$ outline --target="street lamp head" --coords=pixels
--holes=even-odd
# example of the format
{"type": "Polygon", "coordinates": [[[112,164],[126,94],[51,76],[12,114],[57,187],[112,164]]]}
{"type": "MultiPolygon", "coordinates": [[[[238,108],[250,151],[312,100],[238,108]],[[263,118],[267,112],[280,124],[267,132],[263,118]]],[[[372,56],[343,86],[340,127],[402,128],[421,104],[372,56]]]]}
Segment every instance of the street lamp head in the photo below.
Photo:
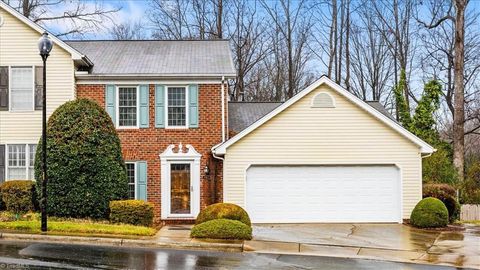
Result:
{"type": "Polygon", "coordinates": [[[47,32],[44,32],[38,42],[38,46],[40,55],[44,58],[48,57],[51,50],[52,50],[53,44],[53,43],[49,36],[47,32]]]}

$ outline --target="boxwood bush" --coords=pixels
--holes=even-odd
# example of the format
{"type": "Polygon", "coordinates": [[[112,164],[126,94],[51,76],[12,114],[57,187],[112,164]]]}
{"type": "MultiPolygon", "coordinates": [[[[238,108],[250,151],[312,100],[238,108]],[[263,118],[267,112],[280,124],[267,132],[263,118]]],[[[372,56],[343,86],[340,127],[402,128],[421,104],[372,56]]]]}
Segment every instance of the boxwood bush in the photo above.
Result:
{"type": "Polygon", "coordinates": [[[448,225],[449,218],[447,209],[443,202],[436,198],[428,197],[429,198],[422,199],[415,207],[411,214],[410,220],[410,224],[416,227],[423,228],[431,228],[444,227],[448,225]]]}
{"type": "MultiPolygon", "coordinates": [[[[48,196],[48,214],[61,217],[92,218],[108,218],[109,206],[110,201],[126,198],[128,187],[125,165],[122,156],[120,142],[114,126],[111,119],[104,109],[94,102],[86,99],[79,99],[67,102],[55,110],[48,120],[47,132],[48,196]]],[[[42,182],[42,139],[39,140],[35,161],[35,177],[39,186],[42,182]]]]}
{"type": "Polygon", "coordinates": [[[153,204],[151,203],[140,200],[122,200],[118,201],[110,201],[110,221],[114,223],[122,223],[135,225],[146,226],[151,226],[153,223],[154,211],[153,204]]]}
{"type": "Polygon", "coordinates": [[[208,221],[218,219],[222,219],[237,220],[243,223],[249,227],[251,226],[251,222],[247,212],[244,209],[237,205],[229,203],[219,203],[213,204],[208,206],[199,213],[196,220],[196,224],[200,224],[208,221]]]}
{"type": "Polygon", "coordinates": [[[225,219],[216,219],[208,221],[196,225],[192,228],[191,233],[191,238],[200,238],[223,239],[231,239],[250,240],[252,237],[252,231],[251,227],[237,220],[225,219]]]}
{"type": "Polygon", "coordinates": [[[8,181],[2,184],[0,189],[1,191],[1,198],[5,205],[6,210],[16,213],[22,213],[30,211],[34,211],[38,206],[36,196],[35,188],[35,184],[33,181],[21,180],[17,180],[13,181],[8,181]]]}

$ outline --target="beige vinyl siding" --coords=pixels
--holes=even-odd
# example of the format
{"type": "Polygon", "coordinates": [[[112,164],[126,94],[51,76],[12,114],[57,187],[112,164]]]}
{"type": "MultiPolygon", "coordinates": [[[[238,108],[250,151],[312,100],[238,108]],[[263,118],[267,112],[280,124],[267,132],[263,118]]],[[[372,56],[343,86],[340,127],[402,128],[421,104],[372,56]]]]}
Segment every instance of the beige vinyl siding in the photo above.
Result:
{"type": "Polygon", "coordinates": [[[253,164],[280,164],[284,165],[293,164],[394,164],[399,167],[401,171],[403,195],[402,204],[403,218],[408,218],[415,205],[421,198],[421,156],[419,147],[356,105],[325,85],[322,85],[258,128],[227,149],[225,157],[224,170],[224,201],[245,206],[245,191],[246,169],[253,164]],[[320,91],[326,91],[334,97],[336,108],[311,108],[312,98],[320,91]]]}
{"type": "MultiPolygon", "coordinates": [[[[1,8],[0,13],[4,18],[4,22],[0,29],[0,66],[42,66],[42,60],[38,53],[37,41],[42,35],[1,8]]],[[[47,112],[49,116],[55,109],[66,101],[74,99],[74,64],[70,54],[56,44],[54,46],[47,62],[47,112]]],[[[0,111],[0,144],[11,143],[37,143],[41,133],[41,110],[29,112],[16,112],[0,111]]]]}

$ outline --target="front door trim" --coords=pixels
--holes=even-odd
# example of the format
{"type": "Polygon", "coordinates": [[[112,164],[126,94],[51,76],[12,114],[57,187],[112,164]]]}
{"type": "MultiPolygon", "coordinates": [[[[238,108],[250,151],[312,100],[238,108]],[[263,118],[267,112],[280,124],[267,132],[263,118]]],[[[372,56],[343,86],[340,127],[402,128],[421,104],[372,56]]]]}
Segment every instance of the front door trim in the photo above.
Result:
{"type": "Polygon", "coordinates": [[[200,211],[200,163],[201,155],[190,145],[186,145],[186,150],[181,143],[177,147],[173,144],[168,146],[166,150],[160,155],[161,165],[161,219],[195,219],[200,211]],[[186,163],[190,164],[191,168],[191,198],[191,214],[171,214],[170,169],[171,164],[184,164],[186,163]]]}

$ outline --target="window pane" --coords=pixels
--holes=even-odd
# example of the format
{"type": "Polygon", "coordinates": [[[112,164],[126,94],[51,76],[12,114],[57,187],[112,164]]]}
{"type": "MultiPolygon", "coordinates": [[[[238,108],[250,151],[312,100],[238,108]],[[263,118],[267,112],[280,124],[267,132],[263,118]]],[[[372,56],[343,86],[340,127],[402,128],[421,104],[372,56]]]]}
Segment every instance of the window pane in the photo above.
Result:
{"type": "Polygon", "coordinates": [[[171,164],[171,201],[171,214],[189,214],[190,212],[191,199],[190,184],[190,164],[171,164]]]}
{"type": "Polygon", "coordinates": [[[129,195],[129,199],[135,199],[135,164],[133,163],[126,163],[127,176],[129,189],[128,191],[129,195]]]}
{"type": "Polygon", "coordinates": [[[186,87],[173,87],[168,89],[168,126],[186,126],[186,87]]]}
{"type": "Polygon", "coordinates": [[[36,150],[37,145],[29,145],[29,166],[33,167],[34,165],[36,150]]]}
{"type": "Polygon", "coordinates": [[[23,180],[28,179],[27,175],[26,160],[26,145],[8,145],[8,155],[7,180],[23,180]]]}
{"type": "Polygon", "coordinates": [[[10,96],[11,104],[11,111],[33,110],[33,69],[30,67],[25,67],[19,68],[14,66],[11,70],[11,98],[10,96]]]}
{"type": "Polygon", "coordinates": [[[137,89],[134,87],[119,87],[119,126],[137,126],[137,89]]]}

